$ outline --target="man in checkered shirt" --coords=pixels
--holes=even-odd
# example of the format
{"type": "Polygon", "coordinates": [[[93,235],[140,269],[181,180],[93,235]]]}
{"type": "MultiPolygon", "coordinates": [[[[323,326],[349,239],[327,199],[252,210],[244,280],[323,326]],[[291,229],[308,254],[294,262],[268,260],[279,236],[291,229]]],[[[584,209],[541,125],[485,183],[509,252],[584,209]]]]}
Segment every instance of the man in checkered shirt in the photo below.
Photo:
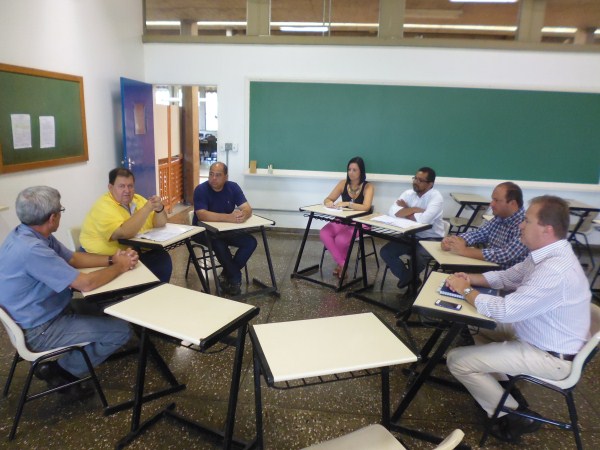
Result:
{"type": "Polygon", "coordinates": [[[505,182],[497,185],[492,194],[491,208],[495,217],[490,222],[475,230],[456,236],[449,236],[443,239],[441,246],[443,250],[459,255],[487,261],[498,264],[501,269],[507,269],[524,260],[528,254],[528,250],[520,240],[519,224],[524,220],[523,197],[520,187],[513,182],[505,182]],[[476,244],[484,244],[485,248],[481,249],[472,246],[476,244]]]}

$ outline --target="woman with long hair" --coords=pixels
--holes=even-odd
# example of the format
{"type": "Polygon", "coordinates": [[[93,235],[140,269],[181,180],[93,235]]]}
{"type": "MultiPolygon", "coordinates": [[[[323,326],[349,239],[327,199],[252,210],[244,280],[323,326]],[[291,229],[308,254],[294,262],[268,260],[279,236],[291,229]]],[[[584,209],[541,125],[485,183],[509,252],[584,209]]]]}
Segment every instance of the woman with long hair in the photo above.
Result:
{"type": "MultiPolygon", "coordinates": [[[[365,164],[361,157],[354,157],[347,163],[347,176],[345,180],[341,180],[323,202],[326,207],[333,208],[340,208],[344,207],[359,211],[367,211],[371,210],[375,187],[366,180],[365,164]]],[[[334,222],[330,222],[321,229],[320,234],[321,240],[332,256],[337,265],[333,272],[335,276],[340,277],[351,241],[353,232],[352,226],[334,222]]]]}

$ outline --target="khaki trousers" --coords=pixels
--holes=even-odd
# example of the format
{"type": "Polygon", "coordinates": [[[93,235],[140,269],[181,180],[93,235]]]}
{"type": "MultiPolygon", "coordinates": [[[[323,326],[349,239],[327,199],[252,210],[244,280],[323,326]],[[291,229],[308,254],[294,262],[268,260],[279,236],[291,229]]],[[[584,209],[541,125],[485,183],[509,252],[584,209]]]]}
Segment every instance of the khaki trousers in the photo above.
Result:
{"type": "MultiPolygon", "coordinates": [[[[455,378],[463,384],[483,409],[487,412],[488,416],[492,416],[504,391],[503,387],[499,384],[498,379],[506,379],[505,375],[513,375],[525,374],[555,380],[565,379],[570,373],[572,363],[552,356],[546,352],[527,343],[516,340],[504,340],[512,334],[510,325],[499,324],[498,330],[484,330],[479,337],[474,336],[476,343],[482,343],[486,340],[492,343],[455,348],[447,354],[447,364],[448,368],[455,378]],[[502,342],[494,342],[494,338],[498,338],[502,342]]],[[[506,402],[506,406],[512,409],[518,409],[518,404],[510,394],[506,402]]],[[[506,415],[502,412],[499,417],[506,415]]]]}

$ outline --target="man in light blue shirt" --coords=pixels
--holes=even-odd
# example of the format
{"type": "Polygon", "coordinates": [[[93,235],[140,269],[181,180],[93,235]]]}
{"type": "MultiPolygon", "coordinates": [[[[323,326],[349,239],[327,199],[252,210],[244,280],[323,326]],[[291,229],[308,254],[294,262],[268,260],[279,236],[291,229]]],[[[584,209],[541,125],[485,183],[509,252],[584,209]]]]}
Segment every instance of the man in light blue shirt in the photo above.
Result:
{"type": "MultiPolygon", "coordinates": [[[[21,224],[10,233],[0,247],[0,305],[24,331],[26,342],[30,349],[37,352],[84,342],[91,342],[84,348],[94,366],[99,364],[129,340],[131,332],[127,323],[113,318],[75,314],[70,308],[71,288],[83,291],[92,290],[107,283],[122,273],[131,269],[137,264],[138,254],[131,250],[120,250],[111,257],[70,251],[52,235],[58,228],[64,208],[60,205],[60,195],[57,190],[46,186],[37,186],[23,190],[18,196],[16,202],[16,212],[21,224]],[[79,268],[107,266],[89,274],[79,272],[79,268]]],[[[70,353],[58,360],[39,365],[36,374],[39,378],[46,380],[52,388],[80,378],[87,373],[87,366],[79,353],[70,353]]]]}

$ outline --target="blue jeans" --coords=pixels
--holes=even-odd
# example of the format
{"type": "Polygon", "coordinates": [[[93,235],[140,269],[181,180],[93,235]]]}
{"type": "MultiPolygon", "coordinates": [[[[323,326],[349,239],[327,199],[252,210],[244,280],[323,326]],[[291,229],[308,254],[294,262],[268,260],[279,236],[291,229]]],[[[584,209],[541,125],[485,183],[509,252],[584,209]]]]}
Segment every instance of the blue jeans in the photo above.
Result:
{"type": "MultiPolygon", "coordinates": [[[[211,243],[215,256],[222,267],[226,278],[233,283],[240,283],[242,278],[241,270],[244,268],[257,246],[257,241],[251,234],[242,233],[217,238],[211,237],[211,243]],[[233,256],[229,249],[229,246],[237,247],[237,250],[233,256]]],[[[203,245],[207,245],[205,233],[194,239],[203,245]]]]}
{"type": "MultiPolygon", "coordinates": [[[[398,284],[401,286],[406,285],[412,281],[412,275],[411,270],[407,269],[400,257],[404,255],[411,255],[411,244],[402,242],[389,242],[380,249],[380,256],[388,266],[390,270],[399,280],[398,284]]],[[[421,246],[417,244],[416,257],[417,261],[413,263],[418,274],[424,269],[428,259],[429,253],[421,246]]]]}
{"type": "MultiPolygon", "coordinates": [[[[36,327],[24,330],[25,339],[30,350],[38,352],[86,342],[90,342],[84,349],[89,357],[93,367],[100,364],[109,356],[129,341],[132,332],[127,322],[114,318],[103,316],[92,316],[76,314],[68,306],[56,317],[36,327]]],[[[58,365],[78,378],[88,373],[88,369],[82,356],[77,352],[70,352],[58,360],[58,365]]]]}
{"type": "Polygon", "coordinates": [[[163,249],[156,249],[154,250],[146,251],[139,254],[139,259],[162,283],[169,283],[172,272],[172,261],[168,252],[163,249]]]}

